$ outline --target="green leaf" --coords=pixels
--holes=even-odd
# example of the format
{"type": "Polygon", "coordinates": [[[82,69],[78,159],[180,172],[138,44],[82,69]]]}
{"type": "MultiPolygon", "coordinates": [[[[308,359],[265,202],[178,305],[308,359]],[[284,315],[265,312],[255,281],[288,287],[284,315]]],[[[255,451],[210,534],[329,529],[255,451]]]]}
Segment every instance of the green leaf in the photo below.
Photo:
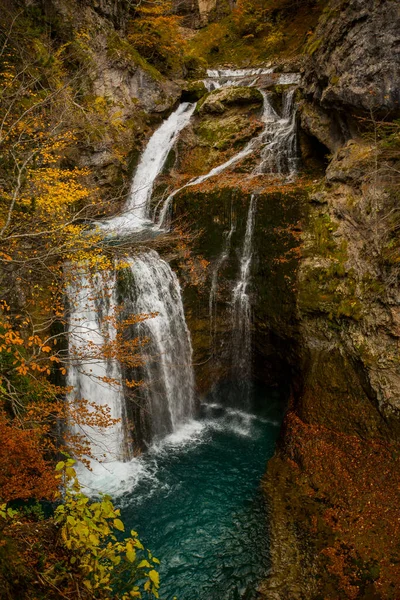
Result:
{"type": "Polygon", "coordinates": [[[119,519],[114,519],[113,523],[115,528],[121,531],[124,531],[125,528],[123,522],[119,519]]]}
{"type": "Polygon", "coordinates": [[[97,546],[99,543],[98,537],[93,534],[90,534],[89,537],[90,542],[94,545],[97,546]]]}
{"type": "Polygon", "coordinates": [[[55,469],[57,471],[61,471],[65,466],[65,462],[63,461],[59,461],[61,462],[58,462],[55,469]]]}

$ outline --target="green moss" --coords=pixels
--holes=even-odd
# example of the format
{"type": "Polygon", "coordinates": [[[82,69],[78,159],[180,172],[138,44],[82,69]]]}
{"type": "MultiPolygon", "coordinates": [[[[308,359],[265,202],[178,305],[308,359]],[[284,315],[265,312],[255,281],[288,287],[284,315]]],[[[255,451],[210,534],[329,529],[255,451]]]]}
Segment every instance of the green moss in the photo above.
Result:
{"type": "Polygon", "coordinates": [[[207,76],[207,61],[202,57],[191,55],[186,55],[183,60],[184,68],[186,72],[186,77],[189,79],[196,79],[207,76]]]}
{"type": "Polygon", "coordinates": [[[230,107],[235,106],[254,105],[261,106],[263,102],[263,98],[261,92],[255,88],[243,87],[228,87],[215,90],[204,95],[196,107],[196,114],[211,113],[222,113],[230,107]]]}
{"type": "Polygon", "coordinates": [[[225,118],[216,119],[210,118],[202,120],[196,128],[195,126],[195,132],[199,137],[202,144],[206,144],[211,147],[220,150],[225,150],[231,147],[236,147],[246,142],[260,129],[261,125],[257,122],[250,122],[247,116],[236,115],[225,118]]]}
{"type": "Polygon", "coordinates": [[[316,38],[318,39],[314,39],[307,44],[305,48],[305,52],[311,56],[316,52],[321,45],[324,39],[320,38],[316,38]]]}
{"type": "Polygon", "coordinates": [[[328,267],[308,268],[303,277],[299,287],[299,307],[301,311],[309,313],[325,313],[332,323],[343,318],[350,318],[357,321],[362,318],[363,310],[362,304],[356,295],[357,284],[354,274],[351,270],[346,272],[343,264],[339,262],[334,262],[328,267]]]}
{"type": "Polygon", "coordinates": [[[329,258],[331,257],[335,257],[338,252],[339,251],[341,256],[343,254],[343,250],[339,250],[337,244],[332,234],[337,230],[338,226],[337,224],[333,222],[328,214],[324,214],[322,215],[312,216],[310,222],[310,231],[312,235],[312,246],[309,250],[311,255],[318,255],[329,258]]]}
{"type": "Polygon", "coordinates": [[[120,37],[115,31],[111,31],[107,38],[107,54],[109,58],[116,60],[125,62],[127,67],[132,64],[137,65],[150,74],[154,79],[159,81],[164,79],[163,75],[153,66],[149,64],[127,40],[120,37]]]}

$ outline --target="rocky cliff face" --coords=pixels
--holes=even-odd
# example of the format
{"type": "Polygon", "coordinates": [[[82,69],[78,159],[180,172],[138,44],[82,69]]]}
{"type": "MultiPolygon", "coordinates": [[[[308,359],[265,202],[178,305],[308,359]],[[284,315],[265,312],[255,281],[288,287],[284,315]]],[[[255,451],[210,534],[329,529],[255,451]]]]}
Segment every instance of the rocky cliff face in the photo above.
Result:
{"type": "Polygon", "coordinates": [[[79,99],[76,103],[76,113],[68,116],[73,126],[81,130],[79,147],[71,155],[70,160],[91,168],[95,174],[96,181],[113,199],[114,205],[110,205],[110,211],[117,211],[116,196],[122,198],[128,187],[130,172],[144,142],[154,127],[179,99],[181,92],[181,86],[165,77],[143,59],[129,42],[126,32],[129,15],[129,3],[122,0],[87,0],[83,2],[59,0],[48,2],[38,1],[24,3],[29,7],[38,8],[43,15],[42,19],[52,31],[57,44],[65,44],[66,61],[70,67],[69,77],[79,99]]]}
{"type": "Polygon", "coordinates": [[[377,123],[384,117],[390,121],[399,114],[399,39],[400,8],[397,2],[350,2],[329,2],[309,46],[310,57],[304,69],[301,109],[301,127],[333,153],[324,180],[315,185],[309,196],[308,218],[304,221],[302,257],[298,279],[297,317],[300,329],[300,370],[277,453],[269,465],[265,486],[272,505],[272,576],[262,592],[265,599],[314,598],[397,598],[400,585],[399,527],[396,513],[399,502],[400,375],[398,194],[400,154],[398,127],[377,123]]]}
{"type": "Polygon", "coordinates": [[[305,95],[302,117],[302,124],[305,129],[316,135],[331,151],[335,151],[347,140],[356,136],[359,130],[357,116],[373,113],[378,117],[387,116],[394,118],[400,114],[400,57],[398,24],[400,19],[400,8],[396,0],[383,0],[379,2],[372,0],[333,0],[327,4],[313,35],[308,41],[307,50],[310,56],[304,70],[303,87],[305,95]]]}

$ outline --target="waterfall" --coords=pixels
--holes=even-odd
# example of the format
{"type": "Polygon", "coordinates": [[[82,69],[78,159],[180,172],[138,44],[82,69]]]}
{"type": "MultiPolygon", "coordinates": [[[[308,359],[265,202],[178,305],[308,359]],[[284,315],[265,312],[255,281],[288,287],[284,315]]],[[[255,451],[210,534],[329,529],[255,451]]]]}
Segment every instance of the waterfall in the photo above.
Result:
{"type": "Polygon", "coordinates": [[[157,316],[148,319],[140,323],[137,330],[140,337],[148,338],[149,342],[144,348],[142,353],[145,360],[144,369],[144,385],[139,390],[144,404],[144,408],[150,418],[151,437],[159,437],[175,431],[177,427],[194,415],[194,380],[192,366],[192,350],[190,336],[186,323],[178,279],[166,262],[161,259],[156,252],[151,250],[132,258],[130,268],[134,278],[130,298],[125,298],[125,305],[135,314],[156,312],[157,316]]]}
{"type": "MultiPolygon", "coordinates": [[[[158,313],[154,317],[138,325],[137,335],[150,338],[144,352],[143,389],[141,393],[151,421],[150,425],[152,436],[161,436],[171,432],[194,414],[194,381],[191,361],[192,353],[190,336],[186,325],[178,279],[166,263],[154,250],[127,260],[133,280],[126,290],[125,306],[133,313],[158,313]]],[[[70,432],[83,434],[90,443],[92,455],[97,459],[114,461],[126,458],[129,444],[124,431],[126,409],[121,368],[116,359],[107,360],[100,355],[103,347],[116,339],[115,319],[117,308],[117,273],[84,274],[84,267],[78,267],[78,274],[74,283],[69,286],[67,293],[71,308],[69,324],[69,353],[70,365],[67,384],[71,389],[68,398],[72,410],[76,398],[104,408],[108,408],[113,419],[120,419],[120,423],[100,432],[87,426],[70,432]]],[[[179,134],[188,123],[195,108],[195,104],[183,103],[162,124],[149,140],[135,173],[124,213],[98,224],[100,229],[117,236],[122,236],[151,227],[150,204],[154,183],[164,166],[169,153],[179,134]]]]}
{"type": "Polygon", "coordinates": [[[240,403],[240,406],[249,409],[251,400],[252,385],[251,381],[252,373],[251,330],[251,317],[252,313],[250,299],[248,292],[248,288],[250,279],[251,265],[253,250],[252,242],[255,223],[256,205],[256,198],[252,194],[249,206],[244,241],[240,261],[240,267],[239,276],[232,293],[232,372],[236,373],[239,377],[236,384],[235,396],[240,403]]]}
{"type": "Polygon", "coordinates": [[[150,216],[150,202],[153,190],[154,182],[163,169],[169,153],[180,133],[189,122],[195,108],[196,103],[182,103],[160,126],[151,137],[144,151],[137,168],[131,186],[129,194],[123,214],[117,216],[100,224],[101,228],[118,235],[128,234],[134,230],[140,230],[147,226],[151,227],[152,223],[150,216]]]}
{"type": "Polygon", "coordinates": [[[235,86],[258,87],[265,87],[266,84],[273,85],[296,85],[300,83],[300,74],[296,73],[274,73],[274,68],[255,68],[253,69],[219,69],[207,70],[207,77],[204,81],[204,85],[209,92],[222,87],[235,86]]]}
{"type": "MultiPolygon", "coordinates": [[[[148,338],[149,342],[144,348],[144,366],[140,368],[140,377],[144,383],[138,390],[139,402],[149,423],[150,435],[146,441],[169,434],[194,415],[194,384],[191,342],[185,319],[178,279],[169,266],[155,251],[150,250],[127,259],[130,276],[122,299],[125,310],[134,313],[156,313],[156,315],[136,325],[136,334],[148,338]]],[[[283,93],[282,115],[278,115],[271,102],[271,96],[263,92],[263,109],[261,118],[265,125],[264,130],[247,143],[241,151],[206,174],[195,178],[170,194],[163,204],[156,225],[151,215],[151,201],[155,182],[165,165],[168,156],[181,131],[189,122],[196,108],[194,103],[182,103],[161,125],[151,137],[142,155],[134,176],[124,212],[97,225],[107,234],[122,236],[147,230],[156,231],[166,227],[171,200],[182,189],[199,184],[226,171],[251,154],[261,157],[252,177],[266,173],[293,176],[297,167],[296,124],[294,105],[294,89],[283,93]]],[[[68,385],[72,388],[69,397],[72,407],[74,398],[84,398],[94,404],[109,408],[111,417],[123,420],[105,432],[86,427],[80,430],[90,440],[93,454],[99,459],[105,455],[115,460],[127,457],[127,439],[123,423],[127,415],[123,387],[123,367],[113,358],[101,358],[99,350],[115,340],[116,334],[112,318],[117,308],[117,273],[86,275],[80,267],[75,282],[69,286],[68,293],[71,309],[69,328],[70,336],[68,385]]],[[[242,406],[249,406],[251,391],[251,308],[248,292],[256,202],[253,195],[250,203],[240,264],[240,273],[232,293],[232,371],[239,374],[238,387],[242,406]]],[[[208,72],[207,89],[229,85],[258,86],[260,82],[272,77],[274,83],[295,84],[298,76],[291,74],[274,75],[271,69],[244,69],[236,71],[228,69],[208,72]]],[[[222,250],[212,275],[209,304],[211,339],[215,335],[218,275],[230,252],[231,241],[236,225],[231,217],[230,231],[226,232],[222,250]]]]}
{"type": "Polygon", "coordinates": [[[280,117],[273,108],[267,97],[264,106],[264,120],[267,124],[263,133],[263,147],[261,153],[261,160],[255,171],[256,174],[274,173],[280,175],[286,175],[293,176],[297,172],[298,164],[297,131],[296,133],[296,112],[294,109],[294,97],[295,89],[293,88],[283,94],[282,111],[282,116],[280,117]]]}
{"type": "MultiPolygon", "coordinates": [[[[127,447],[122,420],[125,414],[121,372],[118,362],[112,358],[106,359],[102,352],[106,345],[115,342],[116,333],[113,323],[116,317],[116,280],[115,273],[100,273],[90,276],[82,265],[78,270],[67,291],[69,306],[69,360],[70,364],[67,377],[67,386],[71,388],[67,398],[73,411],[74,407],[74,399],[85,400],[110,411],[110,416],[114,419],[122,419],[119,423],[110,427],[106,431],[97,429],[88,425],[81,426],[75,425],[71,433],[82,435],[89,441],[92,455],[99,460],[118,460],[125,456],[127,447]]],[[[91,413],[94,409],[89,407],[91,413]]]]}

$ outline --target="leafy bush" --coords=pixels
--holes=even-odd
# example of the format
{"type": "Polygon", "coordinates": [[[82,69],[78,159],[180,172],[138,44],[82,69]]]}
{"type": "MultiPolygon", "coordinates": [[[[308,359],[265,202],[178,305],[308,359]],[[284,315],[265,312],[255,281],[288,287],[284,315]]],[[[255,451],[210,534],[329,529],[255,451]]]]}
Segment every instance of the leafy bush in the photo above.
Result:
{"type": "Polygon", "coordinates": [[[143,558],[144,547],[139,540],[137,532],[131,531],[130,536],[121,541],[116,537],[116,531],[123,532],[125,528],[120,518],[120,509],[115,509],[109,496],[102,496],[98,501],[92,502],[82,491],[76,475],[73,458],[58,463],[56,469],[66,488],[64,501],[55,510],[55,523],[61,526],[61,538],[63,544],[70,554],[69,562],[73,571],[77,569],[83,577],[83,584],[92,593],[94,598],[109,598],[111,593],[115,599],[142,598],[143,591],[158,599],[159,575],[155,568],[159,561],[147,550],[147,558],[143,558]]]}

